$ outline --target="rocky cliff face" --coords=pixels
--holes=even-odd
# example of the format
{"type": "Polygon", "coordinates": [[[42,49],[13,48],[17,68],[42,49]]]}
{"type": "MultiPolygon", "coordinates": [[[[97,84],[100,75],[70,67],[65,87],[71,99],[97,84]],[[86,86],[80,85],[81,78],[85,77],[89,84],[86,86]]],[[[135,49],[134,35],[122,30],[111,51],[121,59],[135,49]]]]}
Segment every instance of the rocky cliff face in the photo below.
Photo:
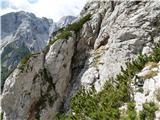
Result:
{"type": "Polygon", "coordinates": [[[1,37],[1,52],[2,62],[2,83],[6,78],[16,67],[19,62],[26,54],[33,53],[41,52],[41,51],[46,45],[51,35],[51,33],[59,29],[60,27],[65,26],[70,23],[75,18],[71,16],[67,17],[67,16],[57,23],[53,22],[53,20],[45,18],[39,18],[34,15],[35,14],[25,12],[23,11],[19,11],[21,12],[9,13],[2,16],[1,17],[2,26],[1,37]]]}
{"type": "MultiPolygon", "coordinates": [[[[114,2],[106,1],[89,1],[82,11],[79,18],[75,21],[78,21],[86,15],[91,13],[91,18],[82,25],[80,29],[77,29],[77,26],[71,27],[72,32],[69,34],[65,30],[65,34],[54,41],[50,47],[49,51],[45,56],[44,54],[33,56],[25,67],[24,71],[22,71],[17,68],[7,79],[2,96],[2,109],[4,113],[4,119],[9,120],[25,119],[27,120],[38,119],[45,120],[43,119],[51,120],[57,112],[62,111],[69,112],[69,104],[71,96],[83,85],[86,89],[93,87],[94,86],[97,92],[102,90],[104,84],[108,78],[113,77],[121,71],[121,66],[125,67],[125,62],[129,61],[137,57],[138,54],[146,54],[148,55],[152,53],[153,43],[158,42],[160,38],[160,1],[118,1],[114,2]]],[[[147,82],[143,85],[147,87],[147,82]]],[[[160,87],[157,83],[157,88],[160,87]]],[[[155,70],[159,71],[159,68],[155,70]]],[[[134,96],[137,96],[136,92],[134,96]]]]}
{"type": "MultiPolygon", "coordinates": [[[[153,102],[157,104],[158,106],[160,102],[159,100],[160,100],[159,98],[160,94],[159,95],[160,91],[160,63],[156,63],[150,62],[147,64],[146,65],[141,72],[137,74],[134,78],[137,84],[133,86],[134,92],[134,99],[136,103],[136,111],[140,111],[143,110],[143,104],[147,102],[150,103],[148,102],[153,102]],[[143,80],[144,79],[146,80],[143,80]]],[[[156,114],[156,120],[159,120],[160,118],[160,110],[157,110],[155,116],[156,114]]]]}
{"type": "Polygon", "coordinates": [[[34,14],[21,11],[22,12],[9,13],[2,16],[1,17],[2,26],[1,37],[1,47],[2,69],[2,83],[10,73],[13,69],[14,70],[17,65],[22,58],[26,55],[30,53],[36,53],[41,51],[46,45],[50,35],[55,28],[56,30],[56,26],[50,18],[50,20],[46,18],[37,18],[34,14]]]}

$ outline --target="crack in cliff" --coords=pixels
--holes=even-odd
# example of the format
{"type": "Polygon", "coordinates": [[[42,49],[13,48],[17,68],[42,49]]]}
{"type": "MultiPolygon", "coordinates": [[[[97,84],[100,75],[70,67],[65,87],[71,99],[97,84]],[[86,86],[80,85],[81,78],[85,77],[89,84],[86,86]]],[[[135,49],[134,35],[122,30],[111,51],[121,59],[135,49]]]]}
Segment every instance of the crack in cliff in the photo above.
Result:
{"type": "MultiPolygon", "coordinates": [[[[41,110],[45,108],[47,103],[48,103],[50,107],[53,106],[54,101],[57,99],[57,94],[55,90],[55,85],[52,81],[52,78],[50,74],[47,70],[46,68],[42,69],[41,69],[38,74],[35,75],[33,83],[37,78],[41,78],[43,82],[45,82],[45,80],[48,84],[47,90],[45,91],[44,92],[41,88],[40,94],[41,94],[39,99],[33,102],[33,103],[30,108],[29,112],[29,116],[27,120],[32,120],[33,117],[37,118],[35,119],[40,119],[40,114],[41,110]],[[54,95],[54,96],[49,93],[53,90],[55,92],[54,95]]],[[[45,83],[43,83],[45,84],[47,83],[45,83]]]]}
{"type": "MultiPolygon", "coordinates": [[[[72,58],[71,67],[71,78],[69,83],[67,89],[63,103],[60,110],[62,110],[59,112],[66,113],[68,112],[70,108],[69,103],[71,96],[73,96],[74,92],[78,90],[81,85],[80,80],[81,75],[89,68],[88,59],[91,55],[90,50],[94,49],[93,48],[93,46],[87,45],[80,45],[84,48],[78,48],[78,45],[81,44],[81,39],[85,39],[81,36],[82,28],[80,31],[76,32],[75,31],[76,39],[76,40],[74,48],[74,54],[72,58]]],[[[95,39],[94,42],[95,44],[95,41],[98,36],[101,29],[102,20],[104,19],[104,16],[100,14],[100,20],[98,24],[99,24],[97,31],[96,37],[95,35],[93,35],[91,36],[95,39]]]]}

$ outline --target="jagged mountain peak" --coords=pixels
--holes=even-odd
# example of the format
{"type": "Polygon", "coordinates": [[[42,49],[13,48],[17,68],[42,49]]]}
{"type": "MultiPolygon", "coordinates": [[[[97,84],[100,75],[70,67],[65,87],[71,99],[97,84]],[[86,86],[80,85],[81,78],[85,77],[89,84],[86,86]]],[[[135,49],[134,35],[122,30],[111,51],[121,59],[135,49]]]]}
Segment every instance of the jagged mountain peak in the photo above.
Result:
{"type": "Polygon", "coordinates": [[[58,27],[62,28],[63,27],[64,27],[69,24],[73,22],[71,21],[73,21],[77,18],[74,16],[68,15],[70,16],[63,16],[57,23],[58,27]]]}

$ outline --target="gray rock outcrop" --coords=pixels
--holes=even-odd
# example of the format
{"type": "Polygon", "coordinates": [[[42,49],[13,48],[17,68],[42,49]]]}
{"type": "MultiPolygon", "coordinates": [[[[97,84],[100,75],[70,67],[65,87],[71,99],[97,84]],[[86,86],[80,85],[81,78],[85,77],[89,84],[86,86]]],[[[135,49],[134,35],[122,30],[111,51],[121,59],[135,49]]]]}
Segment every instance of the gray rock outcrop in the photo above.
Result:
{"type": "Polygon", "coordinates": [[[154,63],[154,65],[153,67],[153,63],[151,63],[147,65],[141,72],[137,74],[137,77],[140,79],[135,80],[138,82],[136,83],[140,82],[140,81],[142,78],[144,82],[143,82],[141,86],[138,86],[138,84],[135,85],[134,88],[134,97],[136,104],[136,109],[137,111],[141,111],[142,109],[142,104],[146,102],[153,102],[159,104],[160,101],[156,98],[156,94],[159,94],[155,92],[159,90],[160,90],[160,63],[154,63]],[[147,77],[150,73],[151,74],[150,76],[152,77],[147,77]],[[141,88],[141,92],[140,90],[141,88]]]}
{"type": "MultiPolygon", "coordinates": [[[[89,66],[90,70],[93,66],[97,68],[95,72],[98,70],[99,72],[99,79],[96,80],[95,85],[97,86],[96,90],[100,90],[101,86],[104,84],[105,80],[116,75],[116,74],[120,72],[120,66],[123,66],[125,62],[134,58],[138,55],[137,54],[144,53],[142,54],[147,53],[148,54],[152,52],[153,44],[155,40],[159,35],[159,29],[160,9],[159,11],[160,6],[160,2],[158,1],[152,1],[148,2],[144,1],[139,2],[133,1],[132,2],[126,1],[116,1],[114,11],[112,12],[109,10],[111,9],[108,3],[109,2],[102,1],[104,2],[99,1],[95,2],[96,1],[89,3],[86,9],[87,12],[89,12],[93,13],[93,16],[91,20],[92,21],[96,15],[99,20],[96,21],[102,21],[96,28],[100,27],[97,38],[95,36],[94,48],[95,49],[90,52],[91,57],[88,58],[87,62],[90,61],[91,63],[89,64],[85,63],[89,66]]],[[[90,24],[88,21],[89,25],[94,24],[95,24],[95,22],[91,22],[90,24]]],[[[86,13],[82,10],[82,14],[86,13]]],[[[92,33],[95,29],[91,29],[92,33]]]]}
{"type": "Polygon", "coordinates": [[[59,110],[64,98],[64,94],[71,76],[71,64],[72,60],[71,60],[74,52],[73,49],[75,43],[73,38],[71,37],[70,39],[66,40],[60,40],[52,46],[51,47],[45,59],[44,58],[44,54],[36,55],[31,58],[28,62],[23,71],[18,68],[8,77],[5,83],[5,85],[2,96],[4,96],[2,99],[2,109],[5,111],[4,116],[4,120],[29,120],[38,119],[45,120],[43,119],[51,120],[53,117],[59,110]],[[11,100],[6,100],[9,99],[11,100]]]}

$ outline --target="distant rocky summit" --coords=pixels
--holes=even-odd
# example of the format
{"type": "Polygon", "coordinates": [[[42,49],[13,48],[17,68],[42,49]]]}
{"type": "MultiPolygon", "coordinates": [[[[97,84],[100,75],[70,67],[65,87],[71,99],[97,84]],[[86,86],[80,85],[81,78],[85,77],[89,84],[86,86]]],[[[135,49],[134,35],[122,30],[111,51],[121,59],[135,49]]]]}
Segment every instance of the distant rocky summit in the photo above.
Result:
{"type": "MultiPolygon", "coordinates": [[[[21,62],[18,66],[10,75],[6,80],[1,98],[3,118],[5,120],[137,120],[160,120],[160,47],[160,1],[126,1],[94,0],[89,0],[76,20],[65,27],[63,27],[53,34],[44,51],[37,54],[32,54],[21,62]]],[[[22,44],[24,49],[26,44],[22,44]]]]}
{"type": "Polygon", "coordinates": [[[66,16],[62,17],[57,23],[57,26],[61,28],[67,26],[67,25],[72,23],[76,18],[77,17],[71,16],[66,16]]]}

